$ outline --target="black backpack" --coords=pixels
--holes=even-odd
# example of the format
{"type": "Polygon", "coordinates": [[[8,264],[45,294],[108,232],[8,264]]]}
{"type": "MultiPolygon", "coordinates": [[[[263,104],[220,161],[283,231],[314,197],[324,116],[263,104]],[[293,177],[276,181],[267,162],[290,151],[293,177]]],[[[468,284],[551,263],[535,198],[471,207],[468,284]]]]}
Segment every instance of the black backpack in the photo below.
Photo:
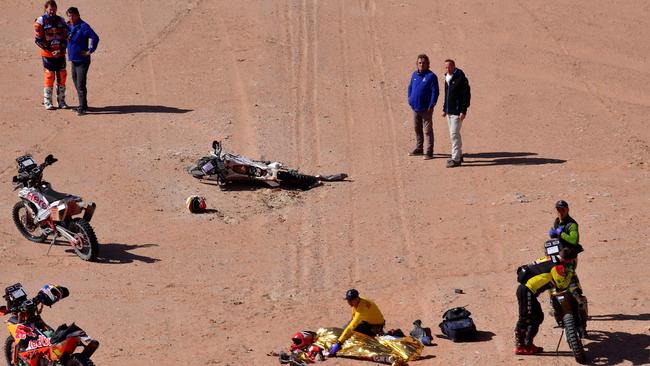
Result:
{"type": "Polygon", "coordinates": [[[443,320],[439,325],[441,332],[454,342],[472,341],[476,339],[477,333],[476,327],[471,317],[470,318],[471,313],[463,307],[458,307],[447,310],[443,315],[443,320]]]}

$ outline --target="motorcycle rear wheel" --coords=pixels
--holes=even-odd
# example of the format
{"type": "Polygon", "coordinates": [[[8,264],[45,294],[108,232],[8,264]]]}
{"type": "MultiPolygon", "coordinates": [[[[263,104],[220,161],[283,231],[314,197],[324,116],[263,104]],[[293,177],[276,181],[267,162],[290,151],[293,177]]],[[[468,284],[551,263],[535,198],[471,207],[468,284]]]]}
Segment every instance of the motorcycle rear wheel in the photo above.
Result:
{"type": "Polygon", "coordinates": [[[89,359],[79,354],[75,354],[71,356],[71,358],[66,362],[65,366],[94,366],[94,363],[89,359]]]}
{"type": "Polygon", "coordinates": [[[579,334],[577,325],[573,314],[570,313],[563,316],[563,322],[565,330],[567,342],[573,353],[575,359],[578,363],[582,364],[586,363],[586,355],[584,351],[583,345],[579,334]]]}
{"type": "Polygon", "coordinates": [[[83,249],[81,249],[74,247],[75,253],[82,259],[86,261],[92,261],[96,260],[99,250],[99,245],[96,236],[92,227],[88,222],[83,219],[79,218],[71,222],[68,229],[72,232],[75,233],[77,237],[83,241],[83,249]]]}
{"type": "Polygon", "coordinates": [[[14,205],[12,212],[13,220],[19,232],[27,239],[33,242],[41,243],[45,242],[47,235],[43,234],[39,226],[35,223],[36,211],[32,204],[21,200],[14,205]],[[40,232],[40,235],[35,235],[35,232],[40,232]],[[21,215],[21,211],[25,212],[21,215]]]}

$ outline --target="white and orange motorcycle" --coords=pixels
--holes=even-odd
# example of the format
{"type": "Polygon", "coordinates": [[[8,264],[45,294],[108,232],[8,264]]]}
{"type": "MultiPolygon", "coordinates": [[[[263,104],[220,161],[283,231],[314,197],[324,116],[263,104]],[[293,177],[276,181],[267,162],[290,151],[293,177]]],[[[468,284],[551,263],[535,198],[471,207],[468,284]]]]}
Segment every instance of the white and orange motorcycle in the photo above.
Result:
{"type": "Polygon", "coordinates": [[[19,232],[27,239],[34,242],[45,242],[50,237],[51,243],[48,252],[57,239],[61,238],[72,246],[76,254],[83,260],[92,261],[97,258],[99,247],[95,233],[89,222],[93,216],[96,205],[92,202],[86,202],[80,197],[54,191],[50,183],[43,180],[43,170],[57,161],[50,153],[42,164],[37,164],[31,155],[25,155],[17,158],[18,174],[12,178],[16,189],[20,189],[18,195],[21,200],[14,205],[12,213],[14,222],[19,232]]]}
{"type": "Polygon", "coordinates": [[[349,176],[344,173],[332,175],[311,175],[303,174],[294,169],[287,168],[280,162],[276,162],[250,159],[243,156],[223,151],[221,143],[214,140],[212,144],[213,151],[208,155],[201,158],[193,165],[188,168],[188,172],[195,178],[199,179],[217,181],[222,188],[226,188],[230,184],[236,182],[261,182],[271,187],[277,187],[283,185],[296,187],[306,190],[318,186],[324,181],[343,181],[349,176]]]}

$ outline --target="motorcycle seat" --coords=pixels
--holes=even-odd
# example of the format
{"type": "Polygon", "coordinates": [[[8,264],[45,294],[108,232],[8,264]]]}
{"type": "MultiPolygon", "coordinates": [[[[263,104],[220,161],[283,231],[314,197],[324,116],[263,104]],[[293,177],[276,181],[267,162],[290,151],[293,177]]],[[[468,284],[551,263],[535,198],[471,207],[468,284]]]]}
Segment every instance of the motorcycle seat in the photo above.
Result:
{"type": "Polygon", "coordinates": [[[41,192],[46,198],[50,203],[60,200],[62,200],[70,196],[69,194],[58,192],[53,190],[50,185],[46,185],[41,187],[41,192]]]}

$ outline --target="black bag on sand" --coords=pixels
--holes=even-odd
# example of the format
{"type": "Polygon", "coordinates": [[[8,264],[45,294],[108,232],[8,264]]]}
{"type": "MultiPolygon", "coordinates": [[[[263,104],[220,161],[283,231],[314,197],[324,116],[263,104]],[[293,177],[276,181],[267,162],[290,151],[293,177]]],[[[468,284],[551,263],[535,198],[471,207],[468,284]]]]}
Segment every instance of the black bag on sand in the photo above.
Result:
{"type": "Polygon", "coordinates": [[[471,313],[463,307],[458,307],[447,310],[443,315],[443,320],[439,325],[441,332],[454,342],[472,341],[476,339],[477,333],[476,327],[471,317],[470,318],[471,313]]]}

